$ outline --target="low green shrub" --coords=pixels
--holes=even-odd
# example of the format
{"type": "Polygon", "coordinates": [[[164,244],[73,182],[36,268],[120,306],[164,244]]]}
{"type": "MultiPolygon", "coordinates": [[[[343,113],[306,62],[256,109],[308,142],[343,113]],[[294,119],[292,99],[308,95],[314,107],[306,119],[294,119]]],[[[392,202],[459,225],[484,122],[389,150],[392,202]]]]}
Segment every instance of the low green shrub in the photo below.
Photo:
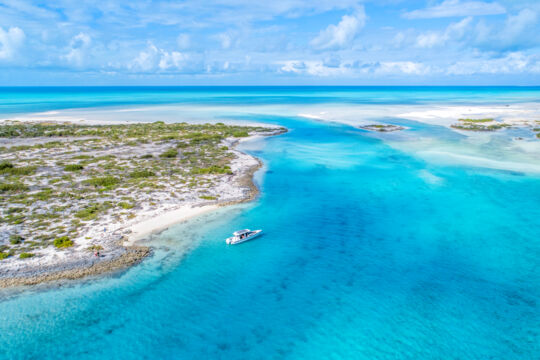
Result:
{"type": "Polygon", "coordinates": [[[5,163],[0,165],[4,165],[4,167],[0,166],[0,174],[16,175],[29,175],[34,173],[36,169],[36,167],[35,166],[31,166],[15,167],[10,163],[5,163]]]}
{"type": "Polygon", "coordinates": [[[41,201],[46,201],[50,199],[52,197],[53,193],[53,189],[49,188],[44,188],[43,190],[35,194],[35,198],[41,201]]]}
{"type": "Polygon", "coordinates": [[[103,177],[96,177],[85,180],[85,183],[97,187],[103,187],[112,186],[117,184],[120,183],[120,179],[117,178],[112,176],[107,176],[103,177]]]}
{"type": "Polygon", "coordinates": [[[14,245],[17,244],[19,244],[25,239],[21,236],[16,234],[12,234],[11,236],[10,234],[10,243],[14,245]]]}
{"type": "Polygon", "coordinates": [[[22,259],[34,257],[32,256],[36,255],[32,253],[28,253],[24,252],[20,254],[19,257],[20,258],[22,259]]]}
{"type": "Polygon", "coordinates": [[[79,171],[84,169],[84,166],[80,164],[69,164],[64,167],[65,172],[66,171],[79,171]]]}
{"type": "Polygon", "coordinates": [[[191,172],[193,174],[199,175],[200,174],[234,174],[229,166],[218,166],[214,165],[209,167],[203,168],[193,168],[191,172]]]}
{"type": "Polygon", "coordinates": [[[73,244],[74,244],[72,240],[70,240],[68,236],[61,236],[63,237],[56,238],[54,241],[54,246],[58,248],[65,248],[73,246],[73,244]]]}
{"type": "Polygon", "coordinates": [[[89,159],[93,158],[93,156],[87,155],[78,155],[71,158],[74,159],[89,159]]]}
{"type": "Polygon", "coordinates": [[[127,202],[120,202],[119,201],[118,206],[124,209],[130,209],[134,207],[135,205],[131,203],[127,202]]]}
{"type": "Polygon", "coordinates": [[[174,158],[178,155],[178,151],[176,149],[172,148],[171,148],[160,154],[160,157],[165,158],[174,158]]]}
{"type": "Polygon", "coordinates": [[[152,177],[156,175],[155,173],[147,169],[142,169],[144,170],[137,170],[130,173],[130,177],[133,178],[143,178],[152,177]]]}
{"type": "Polygon", "coordinates": [[[233,137],[248,137],[249,135],[247,131],[234,131],[232,134],[233,137]]]}
{"type": "Polygon", "coordinates": [[[24,184],[20,183],[0,183],[0,192],[16,192],[27,191],[29,187],[24,184]]]}
{"type": "Polygon", "coordinates": [[[0,161],[0,171],[3,171],[7,169],[11,169],[15,167],[14,166],[12,163],[6,161],[2,161],[1,163],[0,161]]]}
{"type": "Polygon", "coordinates": [[[79,218],[84,221],[87,221],[95,219],[98,216],[99,212],[103,210],[101,206],[95,204],[87,207],[83,209],[78,211],[75,213],[75,217],[79,218]]]}
{"type": "Polygon", "coordinates": [[[466,122],[477,123],[490,122],[495,120],[492,118],[483,118],[479,119],[465,118],[460,118],[459,121],[466,122]]]}
{"type": "Polygon", "coordinates": [[[213,196],[202,195],[198,197],[205,200],[217,200],[217,197],[213,196]]]}

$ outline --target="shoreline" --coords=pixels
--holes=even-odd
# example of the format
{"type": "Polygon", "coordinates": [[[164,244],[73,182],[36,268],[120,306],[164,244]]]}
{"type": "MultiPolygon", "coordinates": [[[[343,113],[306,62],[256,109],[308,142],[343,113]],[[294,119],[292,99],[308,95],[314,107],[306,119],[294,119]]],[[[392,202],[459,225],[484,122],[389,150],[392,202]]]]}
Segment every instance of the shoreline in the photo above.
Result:
{"type": "MultiPolygon", "coordinates": [[[[158,216],[151,216],[125,228],[129,234],[123,244],[124,247],[136,246],[136,243],[145,239],[153,235],[157,235],[171,227],[207,213],[217,210],[222,207],[235,205],[252,201],[256,199],[260,192],[253,179],[255,172],[262,168],[263,164],[260,159],[253,157],[257,162],[257,165],[251,166],[235,180],[239,186],[250,188],[244,199],[220,202],[219,200],[214,203],[208,204],[202,204],[182,205],[177,208],[168,210],[158,216]]],[[[258,134],[252,137],[254,140],[258,134]]],[[[252,140],[250,138],[245,140],[252,140]]]]}
{"type": "Polygon", "coordinates": [[[254,161],[229,179],[228,184],[238,189],[244,188],[242,195],[238,198],[221,201],[217,200],[211,202],[203,200],[189,204],[180,205],[170,209],[166,209],[141,219],[125,224],[113,230],[112,234],[115,238],[115,249],[103,259],[93,257],[85,259],[76,259],[70,263],[60,263],[44,266],[39,265],[29,269],[16,269],[17,274],[9,275],[0,274],[0,288],[20,287],[65,280],[77,280],[92,276],[97,276],[124,270],[140,263],[147,257],[152,254],[152,246],[136,245],[136,243],[149,237],[160,233],[171,227],[206,213],[217,210],[221,207],[249,202],[255,199],[259,193],[259,189],[254,181],[253,174],[263,166],[261,160],[253,156],[237,150],[236,146],[241,142],[265,137],[279,135],[288,131],[278,129],[270,129],[269,133],[262,135],[254,135],[244,139],[230,142],[231,149],[246,159],[254,161]]]}

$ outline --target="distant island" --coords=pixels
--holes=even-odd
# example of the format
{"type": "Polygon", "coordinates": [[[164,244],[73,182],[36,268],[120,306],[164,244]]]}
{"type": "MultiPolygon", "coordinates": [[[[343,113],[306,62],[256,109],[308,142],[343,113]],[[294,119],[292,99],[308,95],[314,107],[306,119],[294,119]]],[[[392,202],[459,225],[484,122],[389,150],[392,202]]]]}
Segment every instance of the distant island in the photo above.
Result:
{"type": "Polygon", "coordinates": [[[285,132],[285,128],[275,128],[251,126],[229,126],[221,123],[196,125],[184,123],[169,124],[161,122],[120,125],[79,125],[67,123],[24,123],[7,121],[0,125],[0,198],[1,206],[0,230],[0,286],[30,284],[63,278],[76,278],[124,267],[138,262],[151,252],[148,248],[134,245],[133,241],[201,212],[206,208],[246,201],[254,196],[256,189],[251,180],[252,174],[260,165],[258,160],[233,148],[239,141],[257,135],[269,136],[285,132]]]}
{"type": "Polygon", "coordinates": [[[368,131],[389,132],[400,131],[405,129],[405,127],[389,124],[371,124],[369,125],[359,126],[360,129],[368,130],[368,131]]]}
{"type": "Polygon", "coordinates": [[[503,122],[498,122],[493,118],[482,118],[478,119],[466,118],[460,118],[456,124],[451,125],[452,128],[461,130],[476,131],[493,131],[505,128],[511,127],[511,125],[503,122]]]}

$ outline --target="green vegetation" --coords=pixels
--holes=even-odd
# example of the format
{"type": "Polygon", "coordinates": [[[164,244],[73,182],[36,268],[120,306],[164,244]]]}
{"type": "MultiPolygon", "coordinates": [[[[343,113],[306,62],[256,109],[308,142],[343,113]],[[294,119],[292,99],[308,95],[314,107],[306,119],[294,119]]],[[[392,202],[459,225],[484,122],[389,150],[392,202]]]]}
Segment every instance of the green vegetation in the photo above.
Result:
{"type": "Polygon", "coordinates": [[[0,183],[0,192],[18,192],[27,191],[28,187],[24,184],[20,183],[0,183]]]}
{"type": "Polygon", "coordinates": [[[6,172],[10,169],[13,169],[14,167],[12,163],[6,161],[2,161],[0,164],[0,172],[2,173],[6,172]]]}
{"type": "Polygon", "coordinates": [[[17,244],[19,244],[25,239],[21,236],[16,234],[12,234],[11,236],[10,234],[10,243],[14,245],[17,244]]]}
{"type": "Polygon", "coordinates": [[[21,259],[30,258],[34,256],[34,254],[32,253],[23,252],[22,254],[21,252],[19,256],[21,259]]]}
{"type": "Polygon", "coordinates": [[[73,246],[74,244],[72,240],[70,240],[68,236],[61,236],[63,237],[59,237],[54,240],[54,246],[58,248],[65,248],[73,246]]]}
{"type": "Polygon", "coordinates": [[[121,182],[120,181],[119,179],[113,176],[106,176],[104,177],[97,177],[86,180],[85,183],[97,187],[107,187],[115,185],[121,182]]]}
{"type": "Polygon", "coordinates": [[[503,128],[510,127],[510,125],[503,123],[496,123],[487,125],[483,123],[488,123],[495,122],[495,118],[482,118],[478,119],[466,118],[459,119],[459,123],[451,125],[451,127],[457,129],[461,130],[474,131],[495,131],[503,128]]]}
{"type": "Polygon", "coordinates": [[[84,166],[80,164],[69,164],[64,167],[65,172],[66,171],[79,171],[84,169],[84,166]]]}
{"type": "Polygon", "coordinates": [[[0,164],[0,174],[10,175],[14,176],[29,175],[34,173],[37,167],[33,166],[16,167],[11,163],[7,162],[3,162],[1,163],[0,164]]]}
{"type": "Polygon", "coordinates": [[[193,168],[192,170],[192,174],[233,174],[230,167],[228,166],[222,166],[212,165],[212,166],[204,168],[193,168]]]}
{"type": "Polygon", "coordinates": [[[102,212],[106,211],[109,207],[105,204],[95,204],[88,206],[85,208],[76,212],[74,216],[84,221],[89,221],[95,219],[102,212]]]}
{"type": "Polygon", "coordinates": [[[133,178],[140,179],[138,178],[143,178],[152,177],[156,175],[155,173],[149,170],[145,169],[143,170],[137,170],[130,173],[130,177],[133,178]]]}
{"type": "Polygon", "coordinates": [[[42,191],[41,191],[34,195],[37,200],[44,201],[49,200],[53,195],[53,189],[51,188],[43,188],[42,191]]]}
{"type": "Polygon", "coordinates": [[[464,118],[457,119],[462,122],[476,123],[480,123],[491,122],[495,120],[492,118],[482,118],[480,119],[464,118]]]}
{"type": "Polygon", "coordinates": [[[5,161],[1,162],[0,163],[0,172],[4,172],[6,170],[14,168],[14,165],[12,163],[5,161]]]}
{"type": "Polygon", "coordinates": [[[233,137],[248,137],[249,135],[250,134],[246,131],[234,131],[232,134],[233,137]]]}
{"type": "Polygon", "coordinates": [[[6,258],[10,256],[9,254],[4,252],[0,252],[0,260],[6,259],[6,258]]]}
{"type": "Polygon", "coordinates": [[[405,128],[401,126],[390,124],[369,124],[371,125],[360,126],[359,128],[366,130],[382,132],[391,132],[395,131],[404,130],[405,128]]]}
{"type": "Polygon", "coordinates": [[[124,209],[130,209],[135,207],[136,206],[132,203],[126,202],[120,202],[119,201],[118,206],[124,209]]]}
{"type": "Polygon", "coordinates": [[[178,151],[175,149],[171,148],[169,149],[161,154],[160,153],[160,157],[165,158],[174,158],[178,155],[178,151]]]}
{"type": "Polygon", "coordinates": [[[212,196],[202,195],[198,197],[205,200],[217,200],[217,197],[216,196],[212,196]]]}
{"type": "Polygon", "coordinates": [[[450,127],[461,130],[476,131],[495,131],[504,128],[510,127],[510,125],[502,123],[493,124],[489,125],[485,125],[473,123],[468,123],[464,124],[454,124],[450,127]]]}
{"type": "MultiPolygon", "coordinates": [[[[79,125],[63,123],[28,123],[8,122],[0,126],[0,138],[21,139],[21,143],[8,147],[0,147],[3,158],[0,162],[0,220],[10,236],[8,244],[0,245],[0,256],[4,258],[10,256],[19,256],[23,253],[32,254],[34,248],[42,248],[53,245],[59,248],[74,246],[72,240],[82,235],[100,219],[110,213],[116,221],[135,217],[135,212],[130,209],[157,205],[157,198],[175,198],[181,201],[184,193],[203,190],[212,186],[216,178],[231,173],[231,161],[237,156],[221,141],[233,137],[240,138],[259,132],[267,132],[268,128],[256,127],[230,126],[222,124],[191,124],[183,123],[167,124],[163,122],[114,125],[79,125]],[[31,145],[21,138],[41,137],[40,143],[31,145]],[[64,137],[63,141],[46,141],[57,137],[64,137]]],[[[202,195],[200,199],[217,200],[216,196],[202,195]]]]}

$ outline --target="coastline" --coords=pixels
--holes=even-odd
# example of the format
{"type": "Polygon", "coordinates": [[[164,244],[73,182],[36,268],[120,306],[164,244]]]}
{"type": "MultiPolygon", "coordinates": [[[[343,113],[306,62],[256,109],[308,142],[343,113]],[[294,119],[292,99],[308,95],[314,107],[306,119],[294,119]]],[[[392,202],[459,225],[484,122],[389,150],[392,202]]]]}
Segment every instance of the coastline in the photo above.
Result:
{"type": "MultiPolygon", "coordinates": [[[[258,158],[252,157],[257,161],[256,165],[251,166],[245,170],[243,174],[240,174],[236,180],[238,186],[249,188],[244,197],[239,199],[227,201],[221,201],[217,200],[210,204],[206,203],[202,204],[182,205],[166,211],[160,215],[148,217],[126,227],[126,230],[129,234],[123,244],[125,246],[135,246],[136,243],[145,239],[152,235],[156,235],[166,230],[170,227],[202,215],[216,210],[222,207],[235,205],[252,201],[257,197],[260,191],[253,180],[254,173],[263,167],[263,163],[258,158]]],[[[256,139],[260,135],[254,135],[244,140],[247,141],[256,139]]],[[[236,145],[243,141],[237,141],[236,145]]]]}
{"type": "Polygon", "coordinates": [[[109,242],[114,242],[114,249],[104,256],[95,257],[90,254],[83,258],[79,257],[69,261],[50,264],[16,268],[14,272],[10,269],[0,271],[0,288],[5,288],[36,285],[42,283],[66,280],[74,280],[121,271],[138,264],[153,253],[150,246],[139,245],[135,244],[172,226],[225,206],[229,206],[254,200],[260,192],[253,180],[254,173],[262,167],[262,162],[257,158],[235,149],[240,142],[286,133],[287,130],[269,128],[269,132],[262,135],[253,135],[243,139],[229,141],[230,148],[239,158],[237,166],[237,172],[224,182],[242,194],[229,199],[208,201],[202,200],[176,206],[172,208],[160,209],[150,214],[145,214],[138,216],[133,220],[110,231],[109,242]]]}

